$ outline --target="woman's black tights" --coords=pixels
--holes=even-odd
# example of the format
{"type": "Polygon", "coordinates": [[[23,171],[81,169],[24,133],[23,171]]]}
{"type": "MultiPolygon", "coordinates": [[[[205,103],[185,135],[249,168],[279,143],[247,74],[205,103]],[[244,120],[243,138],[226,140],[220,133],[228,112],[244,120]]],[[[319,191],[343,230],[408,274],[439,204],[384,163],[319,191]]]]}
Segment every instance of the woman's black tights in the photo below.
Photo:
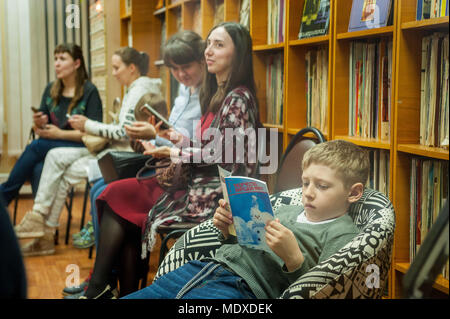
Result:
{"type": "Polygon", "coordinates": [[[141,271],[145,261],[142,261],[140,257],[141,247],[140,243],[141,235],[141,229],[137,226],[116,215],[108,205],[105,205],[101,218],[99,244],[93,272],[88,288],[85,294],[86,298],[93,298],[100,294],[109,283],[113,288],[116,278],[113,274],[113,269],[118,271],[120,287],[120,295],[124,296],[137,290],[141,271]]]}

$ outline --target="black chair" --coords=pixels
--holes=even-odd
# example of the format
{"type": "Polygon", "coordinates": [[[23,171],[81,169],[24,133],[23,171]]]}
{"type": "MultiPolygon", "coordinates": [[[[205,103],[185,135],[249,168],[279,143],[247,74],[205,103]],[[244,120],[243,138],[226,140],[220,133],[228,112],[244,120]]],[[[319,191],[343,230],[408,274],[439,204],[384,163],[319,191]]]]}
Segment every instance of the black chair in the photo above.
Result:
{"type": "Polygon", "coordinates": [[[292,139],[288,145],[281,159],[277,174],[277,179],[274,192],[277,193],[285,190],[297,188],[302,186],[301,180],[302,170],[301,163],[305,152],[317,144],[325,142],[326,140],[322,133],[317,129],[313,127],[308,127],[299,131],[292,139]],[[307,133],[312,133],[313,137],[306,136],[307,133]]]}
{"type": "MultiPolygon", "coordinates": [[[[196,226],[200,223],[178,222],[171,225],[162,225],[158,226],[157,231],[159,235],[161,240],[161,244],[159,254],[158,268],[164,259],[169,249],[168,244],[169,239],[177,239],[189,230],[196,226]]],[[[147,262],[144,262],[144,267],[141,273],[141,281],[140,283],[141,289],[147,287],[147,280],[149,268],[148,260],[147,262]]]]}

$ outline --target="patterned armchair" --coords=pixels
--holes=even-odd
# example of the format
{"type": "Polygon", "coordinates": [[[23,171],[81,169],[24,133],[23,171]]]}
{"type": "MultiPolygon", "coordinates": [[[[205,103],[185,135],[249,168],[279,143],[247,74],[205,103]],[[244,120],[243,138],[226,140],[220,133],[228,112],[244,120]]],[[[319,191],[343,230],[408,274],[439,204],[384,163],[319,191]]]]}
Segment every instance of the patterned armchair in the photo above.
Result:
{"type": "MultiPolygon", "coordinates": [[[[363,196],[358,202],[351,205],[349,213],[360,232],[355,238],[330,258],[320,263],[311,269],[283,292],[280,298],[355,298],[381,298],[388,276],[391,260],[391,251],[393,242],[395,225],[395,215],[393,206],[386,196],[377,191],[365,189],[363,196]]],[[[211,219],[187,231],[172,247],[158,269],[155,279],[191,260],[197,260],[207,256],[213,256],[220,244],[217,239],[219,231],[213,224],[211,219]]],[[[301,205],[301,187],[272,195],[271,200],[274,211],[281,205],[301,205]]]]}

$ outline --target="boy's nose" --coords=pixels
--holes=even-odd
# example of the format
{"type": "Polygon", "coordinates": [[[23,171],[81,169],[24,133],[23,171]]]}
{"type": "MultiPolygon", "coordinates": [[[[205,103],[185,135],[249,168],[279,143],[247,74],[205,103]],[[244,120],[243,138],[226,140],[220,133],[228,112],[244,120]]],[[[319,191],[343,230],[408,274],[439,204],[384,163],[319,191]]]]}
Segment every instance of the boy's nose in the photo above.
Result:
{"type": "Polygon", "coordinates": [[[303,193],[307,198],[312,199],[313,197],[313,193],[311,189],[311,187],[304,187],[302,190],[303,193]]]}

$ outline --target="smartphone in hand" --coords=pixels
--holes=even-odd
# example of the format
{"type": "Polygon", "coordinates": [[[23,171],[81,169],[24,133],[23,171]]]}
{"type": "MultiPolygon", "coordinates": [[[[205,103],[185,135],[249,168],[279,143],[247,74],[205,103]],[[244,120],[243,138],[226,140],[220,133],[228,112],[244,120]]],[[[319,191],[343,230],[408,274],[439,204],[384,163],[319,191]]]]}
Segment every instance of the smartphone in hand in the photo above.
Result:
{"type": "Polygon", "coordinates": [[[162,121],[161,129],[168,129],[172,127],[172,126],[162,115],[149,105],[146,103],[141,107],[141,111],[147,111],[148,115],[152,115],[155,116],[157,122],[162,121]]]}

